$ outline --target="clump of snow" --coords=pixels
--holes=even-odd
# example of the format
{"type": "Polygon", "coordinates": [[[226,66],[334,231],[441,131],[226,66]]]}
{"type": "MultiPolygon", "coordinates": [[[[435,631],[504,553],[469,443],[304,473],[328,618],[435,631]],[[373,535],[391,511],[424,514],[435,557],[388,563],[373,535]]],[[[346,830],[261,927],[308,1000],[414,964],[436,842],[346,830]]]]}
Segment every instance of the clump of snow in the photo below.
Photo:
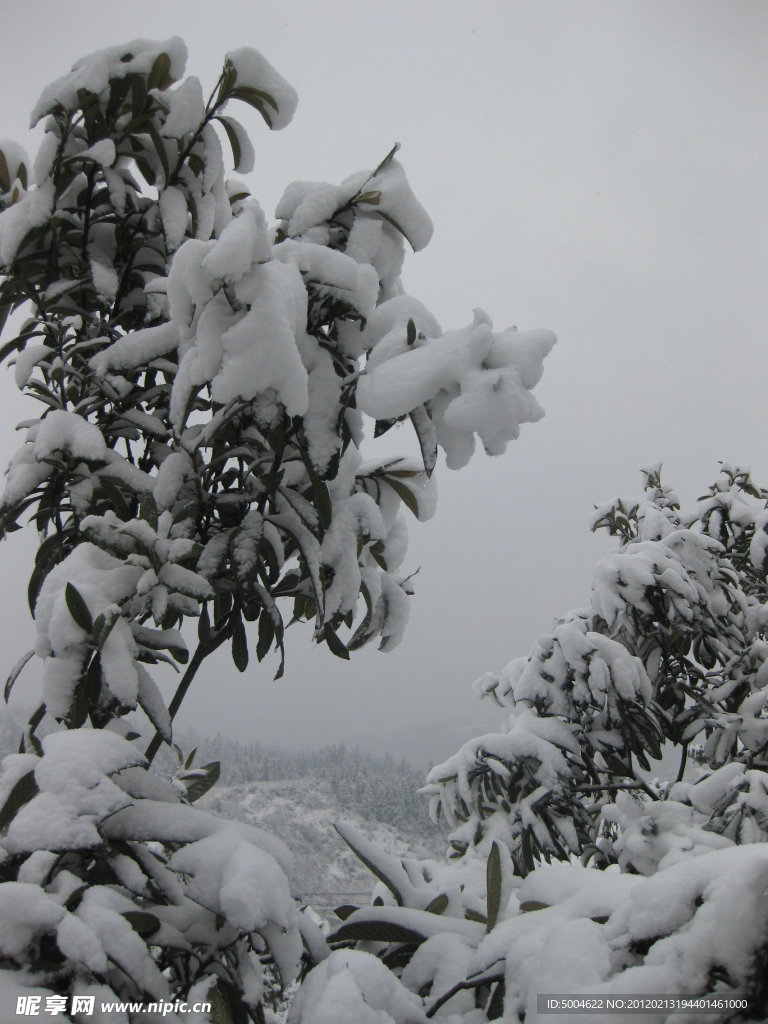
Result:
{"type": "Polygon", "coordinates": [[[364,318],[373,313],[379,286],[378,279],[372,267],[359,264],[346,255],[323,246],[288,239],[274,247],[275,258],[296,266],[321,293],[339,298],[351,304],[364,318]]]}
{"type": "Polygon", "coordinates": [[[213,277],[234,282],[239,281],[255,264],[268,260],[271,255],[271,242],[264,213],[256,200],[251,199],[244,203],[240,213],[224,230],[201,261],[200,268],[213,277]]]}
{"type": "Polygon", "coordinates": [[[189,212],[186,197],[183,190],[175,186],[168,186],[160,192],[159,199],[160,212],[168,250],[173,251],[179,247],[186,235],[189,219],[189,212]]]}
{"type": "Polygon", "coordinates": [[[53,181],[47,180],[22,196],[19,201],[0,212],[0,262],[7,267],[13,262],[24,239],[33,228],[44,225],[51,217],[55,198],[53,181]]]}
{"type": "Polygon", "coordinates": [[[55,350],[45,345],[28,345],[16,358],[14,374],[17,387],[23,388],[29,379],[35,367],[50,356],[54,354],[55,350]]]}
{"type": "Polygon", "coordinates": [[[31,125],[36,124],[39,119],[59,106],[71,111],[78,104],[78,91],[83,90],[102,97],[111,80],[133,74],[148,74],[159,54],[166,53],[170,60],[169,76],[175,81],[182,77],[186,66],[187,50],[183,41],[177,36],[162,42],[137,39],[124,44],[99,50],[76,61],[71,71],[44,89],[31,114],[31,125]]]}
{"type": "Polygon", "coordinates": [[[198,129],[205,119],[205,107],[201,82],[194,76],[189,76],[176,88],[163,91],[155,90],[157,97],[168,110],[160,133],[167,138],[180,139],[198,129]]]}
{"type": "Polygon", "coordinates": [[[34,456],[38,461],[47,458],[57,452],[65,452],[73,458],[89,461],[98,461],[105,458],[106,446],[103,435],[97,427],[75,413],[62,410],[52,410],[35,429],[32,447],[34,456]]]}
{"type": "Polygon", "coordinates": [[[102,299],[110,302],[114,300],[119,290],[119,278],[114,268],[93,258],[90,261],[92,279],[97,295],[102,299]]]}
{"type": "Polygon", "coordinates": [[[420,999],[404,987],[393,974],[374,956],[369,953],[355,950],[336,950],[313,970],[300,989],[289,1010],[286,1024],[426,1024],[427,1020],[420,999]]]}
{"type": "Polygon", "coordinates": [[[276,217],[286,222],[286,234],[292,238],[301,236],[310,229],[326,222],[343,203],[343,189],[339,186],[318,182],[294,181],[285,190],[275,210],[276,217]]]}
{"type": "Polygon", "coordinates": [[[397,229],[401,231],[416,252],[424,248],[430,240],[433,232],[432,222],[410,188],[402,166],[396,159],[390,159],[378,172],[366,182],[366,191],[379,191],[381,196],[376,208],[391,219],[397,229]]]}
{"type": "Polygon", "coordinates": [[[104,349],[91,359],[90,364],[96,374],[103,376],[115,371],[130,371],[171,353],[177,348],[179,340],[179,332],[176,324],[169,322],[131,332],[104,349]]]}
{"type": "Polygon", "coordinates": [[[266,95],[263,99],[265,118],[273,130],[281,129],[290,124],[298,102],[298,96],[295,90],[273,67],[260,52],[252,48],[246,47],[228,52],[227,57],[237,75],[235,86],[256,90],[266,95]]]}
{"type": "MultiPolygon", "coordinates": [[[[467,461],[474,446],[473,435],[477,432],[489,454],[501,454],[507,442],[519,436],[520,423],[537,421],[544,412],[525,384],[515,363],[515,350],[507,331],[502,343],[496,345],[497,339],[485,314],[477,312],[473,324],[464,329],[433,338],[424,337],[421,344],[408,344],[407,328],[400,323],[381,338],[382,353],[373,348],[366,370],[358,385],[358,406],[375,420],[396,418],[427,402],[432,402],[432,418],[437,430],[437,440],[446,450],[448,465],[456,469],[467,461]],[[493,350],[492,366],[487,362],[493,350]]],[[[541,372],[541,361],[554,343],[554,336],[538,332],[536,347],[527,342],[520,358],[526,369],[526,379],[536,382],[541,372]]]]}
{"type": "Polygon", "coordinates": [[[20,882],[2,882],[0,886],[0,950],[4,956],[14,958],[20,957],[34,938],[55,928],[66,912],[61,905],[45,893],[36,885],[20,882]]]}

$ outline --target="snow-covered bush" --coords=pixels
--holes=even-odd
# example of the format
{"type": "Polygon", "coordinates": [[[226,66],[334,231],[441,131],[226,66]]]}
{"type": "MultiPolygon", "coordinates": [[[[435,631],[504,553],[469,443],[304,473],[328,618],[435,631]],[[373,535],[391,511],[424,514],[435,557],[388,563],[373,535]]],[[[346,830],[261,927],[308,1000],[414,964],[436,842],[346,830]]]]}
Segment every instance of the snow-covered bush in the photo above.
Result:
{"type": "Polygon", "coordinates": [[[594,526],[618,538],[618,548],[596,565],[589,609],[570,613],[537,641],[530,655],[478,680],[477,690],[512,708],[507,732],[470,740],[455,756],[431,770],[427,787],[436,813],[443,813],[456,829],[453,840],[458,853],[494,838],[507,843],[522,874],[542,858],[586,855],[646,872],[647,848],[654,846],[653,866],[667,852],[661,833],[705,829],[743,843],[768,838],[766,754],[768,747],[768,531],[768,492],[756,489],[747,472],[724,466],[715,484],[691,509],[682,511],[674,494],[662,485],[658,469],[648,470],[642,499],[610,501],[595,511],[594,526]],[[662,757],[676,765],[670,779],[650,783],[651,761],[662,757]],[[690,751],[707,782],[686,775],[690,751]],[[657,839],[634,843],[630,836],[646,827],[657,839]]]}
{"type": "Polygon", "coordinates": [[[467,328],[445,334],[424,306],[404,293],[399,279],[406,239],[417,250],[430,240],[431,223],[409,187],[393,149],[376,169],[353,175],[339,186],[300,181],[288,187],[278,207],[276,231],[242,183],[226,177],[218,124],[231,145],[237,171],[251,169],[253,149],[228,107],[235,99],[257,108],[272,128],[284,127],[294,110],[296,94],[255,50],[233,51],[207,103],[194,76],[177,85],[186,63],[184,45],[176,39],[160,44],[140,40],[86,57],[41,96],[32,120],[45,119],[45,137],[33,166],[16,144],[0,143],[0,304],[4,317],[18,309],[31,314],[0,354],[15,359],[16,384],[45,405],[43,416],[26,424],[26,440],[12,461],[0,506],[3,535],[28,511],[44,535],[30,584],[30,606],[38,621],[37,655],[46,658],[45,703],[61,721],[107,719],[140,701],[163,737],[169,730],[145,664],[186,658],[185,642],[175,630],[186,616],[199,616],[200,640],[180,692],[203,657],[227,641],[240,671],[250,658],[247,623],[256,621],[256,657],[283,646],[285,602],[296,620],[312,620],[315,638],[340,656],[374,638],[389,649],[399,641],[406,623],[411,580],[401,569],[406,547],[402,505],[422,519],[434,512],[431,475],[440,445],[456,467],[470,458],[476,433],[490,453],[500,452],[541,409],[531,393],[554,338],[547,332],[495,331],[482,311],[467,328]],[[410,417],[420,441],[423,460],[364,461],[362,449],[366,416],[380,433],[410,417]]]}
{"type": "MultiPolygon", "coordinates": [[[[713,487],[687,511],[661,482],[658,467],[645,471],[645,494],[638,500],[613,500],[597,509],[593,523],[618,538],[618,549],[597,563],[589,608],[569,614],[538,640],[530,655],[478,680],[477,691],[511,709],[507,730],[469,740],[454,756],[431,770],[424,791],[452,826],[453,859],[444,864],[395,860],[352,834],[344,837],[381,880],[375,907],[339,909],[343,921],[330,944],[362,942],[362,950],[392,968],[405,988],[420,997],[422,1018],[474,1024],[536,1020],[539,994],[674,995],[736,999],[718,1014],[692,1009],[674,1020],[764,1021],[768,1012],[768,650],[768,492],[757,488],[746,471],[724,465],[713,487]]],[[[552,1019],[592,1021],[587,1012],[552,1019]]],[[[654,1020],[665,1021],[670,1011],[662,1008],[654,1020]]]]}
{"type": "MultiPolygon", "coordinates": [[[[396,860],[347,830],[345,837],[382,881],[372,907],[337,909],[344,921],[328,939],[335,951],[310,974],[304,988],[313,1001],[300,994],[288,1019],[295,1024],[319,1024],[333,1018],[321,1014],[330,999],[343,992],[344,1020],[366,1020],[372,993],[383,991],[384,966],[394,975],[389,988],[398,998],[375,1019],[382,1024],[413,1024],[433,1020],[453,1024],[485,1024],[496,1019],[509,1024],[539,1020],[538,999],[543,994],[570,996],[575,1002],[567,1014],[547,1013],[547,1020],[588,1024],[599,1018],[593,1009],[578,1013],[579,993],[593,997],[647,996],[650,1004],[644,1018],[660,1024],[668,1020],[686,1022],[765,1021],[768,1007],[768,843],[737,846],[725,840],[720,849],[690,851],[649,876],[564,862],[538,866],[524,878],[516,873],[506,846],[493,842],[486,862],[474,849],[460,859],[445,862],[396,860]],[[658,997],[675,995],[692,999],[688,1012],[658,1005],[658,997]],[[695,1005],[695,998],[707,995],[713,1000],[705,1011],[695,1005]]],[[[599,1013],[607,1021],[628,1019],[622,1013],[599,1013]]]]}
{"type": "MultiPolygon", "coordinates": [[[[273,228],[244,183],[226,175],[222,142],[231,150],[236,172],[249,172],[254,146],[229,109],[236,100],[255,108],[273,130],[289,123],[297,100],[294,91],[255,49],[231,51],[207,100],[198,78],[183,78],[187,51],[178,38],[159,43],[140,39],[85,57],[40,96],[31,123],[44,122],[44,138],[34,162],[14,142],[0,141],[0,323],[13,325],[0,357],[14,363],[17,386],[43,405],[42,416],[24,421],[25,441],[11,462],[0,504],[0,537],[14,531],[26,515],[41,537],[27,594],[37,628],[36,646],[10,674],[5,697],[32,656],[43,660],[43,701],[29,722],[18,757],[5,766],[3,886],[37,886],[41,925],[4,954],[4,967],[61,994],[89,981],[129,992],[105,945],[84,937],[90,959],[75,965],[60,938],[85,907],[116,918],[104,930],[127,936],[125,913],[134,913],[136,959],[175,996],[208,979],[206,964],[225,959],[218,975],[242,1013],[262,1014],[251,954],[269,953],[281,964],[296,960],[301,928],[257,839],[218,843],[209,831],[174,832],[175,812],[191,822],[185,803],[151,817],[122,805],[137,795],[119,783],[124,768],[148,787],[145,762],[117,764],[92,779],[94,792],[60,804],[44,780],[65,728],[74,765],[88,746],[88,729],[120,730],[126,713],[140,707],[156,730],[146,758],[171,737],[172,719],[205,657],[227,643],[238,671],[275,650],[282,656],[285,621],[312,621],[314,638],[340,657],[373,639],[390,650],[403,636],[411,590],[402,507],[424,520],[435,508],[431,476],[441,446],[451,467],[466,464],[478,438],[495,455],[543,412],[531,393],[554,338],[548,331],[496,331],[482,310],[462,329],[444,333],[431,313],[404,292],[399,278],[407,242],[415,251],[427,245],[432,227],[391,150],[378,166],[335,185],[297,181],[284,192],[273,228]],[[406,418],[414,425],[422,459],[365,460],[366,423],[378,435],[406,418]],[[274,903],[238,918],[237,895],[246,876],[265,901],[274,875],[274,903]],[[187,666],[167,708],[152,672],[163,663],[187,666]],[[160,905],[184,908],[185,893],[215,919],[198,928],[181,908],[172,933],[160,905]],[[59,832],[30,830],[26,847],[13,839],[30,819],[41,825],[41,802],[58,815],[59,832]],[[145,872],[153,857],[162,863],[167,890],[145,872]],[[190,656],[182,626],[197,619],[197,643],[190,656]],[[36,958],[43,941],[56,966],[49,971],[36,958]],[[116,842],[126,871],[124,878],[112,867],[116,842]],[[34,868],[26,867],[31,841],[40,849],[34,868]],[[42,723],[55,734],[42,745],[37,730],[42,723]]],[[[186,772],[187,801],[215,778],[211,765],[204,777],[186,772]]]]}

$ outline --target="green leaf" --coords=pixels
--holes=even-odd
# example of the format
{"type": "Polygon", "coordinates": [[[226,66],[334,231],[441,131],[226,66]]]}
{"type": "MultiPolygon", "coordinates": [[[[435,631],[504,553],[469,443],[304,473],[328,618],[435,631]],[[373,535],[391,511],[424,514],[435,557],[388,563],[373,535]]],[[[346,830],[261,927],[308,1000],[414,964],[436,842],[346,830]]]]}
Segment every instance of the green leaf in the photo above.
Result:
{"type": "Polygon", "coordinates": [[[393,419],[376,420],[374,428],[374,438],[381,436],[397,424],[401,420],[398,418],[391,418],[393,419]]]}
{"type": "Polygon", "coordinates": [[[8,702],[12,689],[18,677],[23,669],[35,653],[34,648],[25,654],[16,664],[10,672],[5,684],[4,695],[5,702],[8,702]]]}
{"type": "Polygon", "coordinates": [[[154,187],[156,179],[156,173],[146,159],[136,156],[134,159],[137,167],[139,171],[149,185],[154,187]]]}
{"type": "Polygon", "coordinates": [[[413,320],[409,319],[407,323],[406,336],[407,345],[411,346],[415,343],[417,336],[417,331],[416,326],[413,320]]]}
{"type": "Polygon", "coordinates": [[[525,901],[521,903],[519,909],[521,913],[534,912],[540,910],[547,909],[549,905],[538,901],[529,900],[531,901],[525,901]]]}
{"type": "Polygon", "coordinates": [[[138,118],[143,114],[146,103],[147,95],[146,81],[143,75],[136,74],[131,76],[131,107],[134,119],[138,118]]]}
{"type": "Polygon", "coordinates": [[[409,488],[398,480],[388,475],[383,477],[384,481],[394,490],[417,519],[419,516],[419,510],[417,498],[409,488]]]}
{"type": "Polygon", "coordinates": [[[65,909],[72,912],[79,906],[85,893],[91,888],[91,884],[83,884],[74,889],[67,898],[64,904],[65,909]]]}
{"type": "MultiPolygon", "coordinates": [[[[205,165],[199,154],[192,152],[187,158],[187,165],[196,177],[201,177],[204,173],[205,169],[205,165]]],[[[194,217],[195,208],[193,204],[192,211],[194,217]]]]}
{"type": "Polygon", "coordinates": [[[233,630],[231,646],[233,662],[240,673],[246,670],[249,660],[247,641],[244,624],[242,618],[238,617],[233,630]]]}
{"type": "Polygon", "coordinates": [[[258,661],[261,662],[271,648],[275,635],[275,625],[270,615],[264,610],[259,619],[257,648],[256,652],[258,661]]]}
{"type": "Polygon", "coordinates": [[[192,765],[195,756],[197,752],[197,748],[196,746],[188,756],[184,764],[184,769],[189,769],[192,765]]]}
{"type": "Polygon", "coordinates": [[[295,571],[291,571],[286,573],[272,589],[272,593],[274,597],[283,596],[291,594],[301,581],[301,574],[295,571]]]}
{"type": "Polygon", "coordinates": [[[165,181],[168,182],[170,175],[170,170],[169,163],[164,141],[159,134],[151,120],[147,125],[147,129],[160,162],[163,172],[165,181]]]}
{"type": "Polygon", "coordinates": [[[521,840],[521,852],[526,874],[535,868],[535,862],[532,837],[530,829],[526,828],[522,831],[521,840]]]}
{"type": "MultiPolygon", "coordinates": [[[[0,349],[0,362],[4,361],[12,354],[23,349],[33,335],[22,334],[3,345],[0,349]]],[[[10,304],[3,309],[7,309],[6,317],[14,307],[10,304]]]]}
{"type": "Polygon", "coordinates": [[[323,635],[329,649],[334,655],[344,660],[350,660],[350,655],[348,649],[330,626],[326,623],[323,635]]]}
{"type": "Polygon", "coordinates": [[[334,824],[333,826],[342,839],[369,871],[377,877],[391,892],[399,906],[403,905],[404,899],[402,894],[395,884],[374,861],[365,856],[355,845],[346,833],[346,829],[342,826],[334,824]]]}
{"type": "Polygon", "coordinates": [[[242,996],[238,989],[221,977],[216,984],[208,990],[207,999],[211,1004],[210,1019],[212,1024],[249,1024],[254,1019],[246,1008],[242,1000],[242,996]]]}
{"type": "Polygon", "coordinates": [[[183,779],[187,792],[187,798],[190,803],[197,801],[215,785],[220,776],[220,761],[214,761],[203,766],[204,775],[197,775],[193,778],[187,781],[183,779]]]}
{"type": "Polygon", "coordinates": [[[348,917],[359,909],[357,906],[346,904],[335,908],[333,912],[341,921],[346,921],[348,917]]]}
{"type": "Polygon", "coordinates": [[[9,167],[4,152],[0,149],[0,187],[4,193],[10,191],[11,181],[9,167]]]}
{"type": "Polygon", "coordinates": [[[70,614],[78,626],[86,632],[90,634],[93,628],[93,621],[88,607],[81,594],[73,584],[68,582],[65,589],[65,598],[70,614]]]}
{"type": "Polygon", "coordinates": [[[464,915],[466,920],[467,920],[487,925],[487,918],[483,915],[471,908],[467,908],[464,915]]]}
{"type": "Polygon", "coordinates": [[[237,79],[237,70],[228,58],[224,64],[221,81],[216,100],[216,106],[219,106],[229,97],[237,79]]]}
{"type": "Polygon", "coordinates": [[[94,624],[94,638],[99,649],[103,649],[105,643],[120,616],[119,612],[112,611],[107,619],[100,615],[94,624]],[[100,620],[104,621],[99,625],[100,620]]]}
{"type": "Polygon", "coordinates": [[[500,907],[502,886],[502,876],[500,850],[495,840],[491,846],[486,868],[487,898],[487,931],[490,932],[496,924],[500,907]]]}
{"type": "Polygon", "coordinates": [[[396,923],[380,921],[376,921],[362,921],[344,924],[332,935],[328,939],[329,943],[340,941],[375,941],[395,943],[421,944],[427,937],[412,929],[396,923]]]}
{"type": "Polygon", "coordinates": [[[443,914],[448,905],[449,900],[447,894],[439,894],[425,907],[425,911],[431,913],[438,915],[443,914]]]}
{"type": "Polygon", "coordinates": [[[159,930],[161,923],[159,919],[153,914],[143,911],[126,911],[121,915],[131,926],[137,933],[143,937],[152,935],[159,930]]]}
{"type": "Polygon", "coordinates": [[[147,78],[147,86],[148,90],[156,88],[163,91],[174,82],[170,75],[171,60],[167,53],[162,52],[156,58],[147,78]]]}
{"type": "Polygon", "coordinates": [[[101,657],[99,653],[95,653],[90,662],[85,676],[84,689],[84,696],[88,707],[93,707],[98,701],[101,692],[102,678],[102,674],[101,657]]]}
{"type": "Polygon", "coordinates": [[[485,1011],[488,1021],[498,1020],[502,1017],[504,1010],[505,983],[503,978],[497,984],[489,1001],[485,1011]]]}
{"type": "Polygon", "coordinates": [[[223,125],[229,141],[232,150],[234,165],[234,170],[237,171],[242,159],[242,150],[236,128],[234,126],[232,119],[219,115],[216,119],[223,125]]]}
{"type": "Polygon", "coordinates": [[[88,717],[89,711],[89,706],[86,695],[87,689],[87,680],[85,674],[82,674],[75,687],[68,711],[66,720],[69,728],[76,729],[83,727],[88,717]]]}
{"type": "Polygon", "coordinates": [[[139,506],[139,518],[149,524],[153,531],[157,532],[158,524],[158,510],[153,494],[146,492],[141,495],[139,506]]]}
{"type": "Polygon", "coordinates": [[[207,602],[202,605],[198,623],[198,639],[201,644],[207,644],[210,638],[210,619],[207,602]]]}
{"type": "Polygon", "coordinates": [[[231,96],[248,104],[259,112],[269,127],[272,128],[273,122],[272,116],[267,110],[265,104],[271,106],[275,112],[278,110],[278,105],[274,98],[267,92],[250,87],[244,86],[237,86],[231,91],[231,96]]]}
{"type": "Polygon", "coordinates": [[[327,529],[332,523],[332,504],[329,492],[325,483],[318,475],[314,468],[308,455],[302,448],[300,451],[311,482],[315,507],[323,530],[327,529]]]}
{"type": "Polygon", "coordinates": [[[0,833],[6,830],[19,810],[35,796],[39,791],[35,778],[35,771],[29,771],[18,780],[11,790],[0,812],[0,833]]]}
{"type": "Polygon", "coordinates": [[[395,218],[379,209],[376,212],[396,230],[401,235],[406,239],[415,253],[416,248],[404,229],[395,219],[395,218]]]}
{"type": "Polygon", "coordinates": [[[437,461],[438,448],[436,430],[431,417],[425,405],[421,405],[410,413],[409,417],[416,433],[418,438],[425,471],[428,477],[432,474],[437,461]]]}

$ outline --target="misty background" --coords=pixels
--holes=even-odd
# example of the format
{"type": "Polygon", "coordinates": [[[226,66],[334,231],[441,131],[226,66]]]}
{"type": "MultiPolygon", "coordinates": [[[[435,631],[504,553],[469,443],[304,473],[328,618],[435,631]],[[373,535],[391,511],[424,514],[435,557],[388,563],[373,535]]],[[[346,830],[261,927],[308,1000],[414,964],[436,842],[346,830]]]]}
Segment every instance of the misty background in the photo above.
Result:
{"type": "MultiPolygon", "coordinates": [[[[256,168],[246,181],[270,219],[285,186],[295,179],[339,182],[357,169],[375,167],[396,140],[412,187],[434,221],[435,234],[426,250],[405,260],[403,283],[449,329],[470,323],[475,305],[487,310],[498,327],[552,328],[559,337],[535,394],[548,413],[497,459],[479,452],[462,472],[438,466],[438,510],[427,525],[409,520],[411,543],[407,566],[420,567],[406,639],[392,654],[363,650],[344,663],[311,643],[311,631],[298,625],[288,632],[286,677],[273,683],[276,662],[252,663],[241,677],[224,654],[200,672],[178,719],[183,728],[308,749],[341,742],[422,762],[444,758],[471,735],[494,728],[502,715],[471,696],[471,680],[526,652],[553,617],[588,602],[592,567],[609,542],[588,532],[591,507],[615,495],[635,495],[641,486],[640,467],[662,461],[665,479],[688,502],[704,492],[723,460],[751,467],[758,483],[768,485],[766,386],[768,110],[768,7],[759,0],[481,0],[471,8],[454,0],[203,2],[196,0],[104,4],[85,0],[30,0],[5,19],[0,47],[3,72],[0,133],[34,152],[41,133],[28,134],[28,113],[44,86],[89,51],[135,38],[181,35],[189,46],[188,70],[212,90],[227,49],[257,47],[300,94],[298,113],[285,131],[270,134],[254,110],[237,110],[255,140],[256,168]]],[[[23,530],[0,546],[1,676],[35,641],[25,595],[37,538],[23,530]]],[[[19,396],[9,372],[0,379],[0,461],[6,463],[23,438],[12,430],[17,421],[39,415],[37,404],[19,396]]],[[[30,703],[31,666],[14,691],[13,705],[30,703]]],[[[387,442],[394,451],[414,450],[406,427],[387,442]]]]}

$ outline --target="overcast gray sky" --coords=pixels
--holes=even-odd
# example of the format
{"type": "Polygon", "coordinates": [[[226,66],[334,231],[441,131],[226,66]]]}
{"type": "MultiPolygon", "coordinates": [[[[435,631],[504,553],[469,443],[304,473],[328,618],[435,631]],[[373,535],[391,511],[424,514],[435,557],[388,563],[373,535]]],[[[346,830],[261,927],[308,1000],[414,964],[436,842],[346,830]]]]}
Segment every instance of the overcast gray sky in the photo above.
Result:
{"type": "MultiPolygon", "coordinates": [[[[240,676],[222,658],[195,683],[181,722],[211,732],[308,747],[340,741],[410,752],[415,759],[445,756],[474,733],[483,710],[470,695],[471,679],[525,652],[554,616],[588,601],[591,566],[606,546],[587,532],[593,503],[639,489],[639,467],[663,460],[667,480],[689,499],[703,492],[723,459],[748,465],[768,485],[766,388],[768,111],[768,5],[759,0],[480,0],[473,6],[454,0],[281,0],[277,2],[134,0],[130,3],[28,0],[5,19],[1,45],[4,86],[0,134],[35,148],[27,133],[27,115],[42,88],[86,52],[137,37],[184,36],[190,51],[188,70],[212,87],[227,49],[256,46],[298,90],[301,102],[292,125],[272,134],[253,116],[257,162],[248,182],[269,215],[290,180],[339,181],[355,170],[375,166],[397,139],[412,186],[435,222],[433,243],[405,262],[404,285],[433,311],[445,329],[466,324],[479,304],[498,326],[551,327],[560,337],[536,394],[548,412],[498,459],[478,454],[465,471],[439,471],[437,518],[411,529],[411,565],[421,565],[408,634],[395,653],[362,651],[348,665],[311,646],[308,630],[293,629],[285,679],[273,684],[268,662],[240,676]]],[[[18,584],[29,574],[33,541],[15,536],[1,550],[4,661],[10,666],[33,635],[18,584]]],[[[19,403],[9,373],[1,382],[4,462],[19,440],[10,432],[15,420],[37,414],[33,403],[19,403]]]]}

